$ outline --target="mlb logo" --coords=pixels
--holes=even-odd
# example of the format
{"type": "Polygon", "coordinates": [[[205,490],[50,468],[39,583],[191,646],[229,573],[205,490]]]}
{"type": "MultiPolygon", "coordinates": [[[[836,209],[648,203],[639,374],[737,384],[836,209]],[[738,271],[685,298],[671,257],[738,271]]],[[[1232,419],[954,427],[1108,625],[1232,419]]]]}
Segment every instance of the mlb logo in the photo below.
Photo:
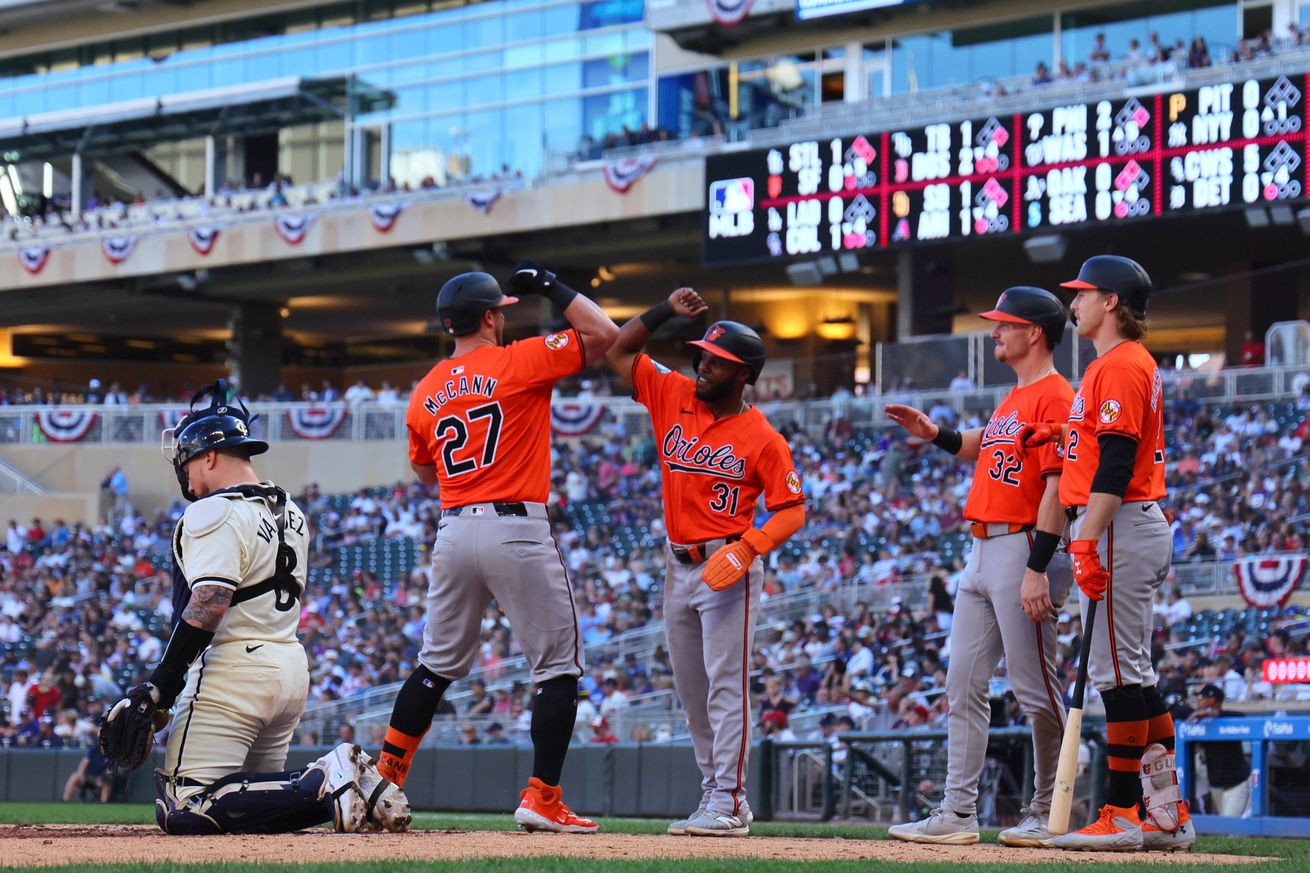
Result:
{"type": "Polygon", "coordinates": [[[709,204],[711,213],[715,214],[744,212],[753,210],[755,205],[754,192],[754,180],[750,178],[740,178],[719,181],[711,183],[709,191],[709,204]]]}
{"type": "Polygon", "coordinates": [[[475,506],[471,508],[470,513],[473,516],[481,516],[485,514],[486,510],[486,506],[475,506]]]}

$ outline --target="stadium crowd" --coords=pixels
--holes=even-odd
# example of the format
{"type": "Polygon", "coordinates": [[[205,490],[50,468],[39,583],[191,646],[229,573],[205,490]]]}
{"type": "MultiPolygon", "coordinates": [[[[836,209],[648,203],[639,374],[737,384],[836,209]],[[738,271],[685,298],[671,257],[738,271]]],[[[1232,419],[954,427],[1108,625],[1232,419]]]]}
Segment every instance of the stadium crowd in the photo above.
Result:
{"type": "MultiPolygon", "coordinates": [[[[913,580],[931,580],[927,601],[919,605],[920,588],[907,584],[885,612],[861,603],[845,615],[832,606],[759,635],[755,656],[762,731],[783,732],[792,710],[843,706],[853,725],[868,728],[940,723],[944,715],[943,681],[955,575],[963,564],[967,526],[961,514],[971,472],[952,457],[891,430],[859,431],[837,413],[815,434],[783,424],[809,498],[808,521],[794,548],[781,550],[766,575],[765,597],[859,585],[886,590],[913,580]]],[[[127,510],[113,529],[10,519],[0,549],[0,673],[8,687],[0,744],[57,747],[85,743],[104,702],[139,680],[161,650],[172,621],[167,546],[181,501],[151,518],[127,510]]],[[[1255,554],[1308,551],[1310,461],[1303,450],[1310,401],[1219,409],[1181,393],[1169,406],[1171,499],[1176,565],[1255,554]]],[[[424,486],[400,484],[331,498],[313,485],[297,498],[317,529],[311,563],[319,580],[304,596],[301,629],[312,672],[311,702],[334,700],[402,678],[412,668],[421,640],[426,582],[421,567],[405,567],[390,579],[366,570],[335,572],[338,550],[388,540],[432,541],[440,508],[436,495],[424,486]]],[[[661,619],[662,533],[655,445],[648,431],[627,432],[621,420],[606,420],[588,438],[554,442],[553,510],[558,536],[574,582],[584,640],[593,645],[661,619]]],[[[1262,657],[1306,652],[1307,636],[1281,629],[1300,613],[1265,615],[1259,632],[1241,621],[1195,633],[1192,605],[1168,582],[1157,607],[1162,664],[1177,696],[1202,680],[1223,683],[1230,702],[1269,693],[1258,679],[1262,657]]],[[[599,738],[609,735],[601,720],[633,696],[672,687],[666,658],[659,650],[651,660],[598,661],[583,682],[599,738]]],[[[505,621],[494,607],[484,617],[482,648],[475,664],[491,685],[472,709],[526,724],[529,688],[496,685],[502,662],[518,653],[505,621]]],[[[1062,653],[1070,666],[1080,633],[1079,620],[1061,616],[1062,653]]],[[[929,413],[966,427],[979,425],[942,402],[929,413]]]]}

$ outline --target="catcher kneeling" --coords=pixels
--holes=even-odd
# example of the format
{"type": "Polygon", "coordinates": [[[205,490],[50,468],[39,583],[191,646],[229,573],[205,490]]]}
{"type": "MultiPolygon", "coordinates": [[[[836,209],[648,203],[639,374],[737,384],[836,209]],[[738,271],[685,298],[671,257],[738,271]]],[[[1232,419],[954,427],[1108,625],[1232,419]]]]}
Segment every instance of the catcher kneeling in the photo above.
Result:
{"type": "Polygon", "coordinates": [[[382,778],[357,745],[343,744],[299,770],[283,771],[290,742],[304,709],[309,682],[306,654],[296,637],[308,553],[305,516],[280,487],[259,480],[249,459],[269,446],[250,436],[251,413],[222,380],[194,395],[188,415],[163,434],[163,451],[172,463],[183,494],[191,503],[176,526],[172,540],[174,628],[162,657],[148,681],[133,688],[102,717],[100,741],[104,754],[128,770],[142,766],[154,745],[154,734],[173,716],[164,769],[156,771],[158,824],[169,834],[282,833],[331,821],[337,831],[350,832],[379,827],[395,832],[409,828],[410,806],[401,789],[382,778]]]}

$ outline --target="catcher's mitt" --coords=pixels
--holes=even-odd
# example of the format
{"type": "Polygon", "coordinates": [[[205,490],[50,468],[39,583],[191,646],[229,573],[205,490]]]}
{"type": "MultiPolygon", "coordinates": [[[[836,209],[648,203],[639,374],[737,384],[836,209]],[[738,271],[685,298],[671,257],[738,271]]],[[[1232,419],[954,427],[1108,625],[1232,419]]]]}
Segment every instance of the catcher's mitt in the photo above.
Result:
{"type": "Polygon", "coordinates": [[[122,769],[135,770],[144,763],[154,745],[154,735],[161,725],[160,715],[165,722],[168,714],[159,712],[158,698],[159,692],[152,684],[147,682],[133,688],[101,718],[99,743],[103,755],[122,769]]]}

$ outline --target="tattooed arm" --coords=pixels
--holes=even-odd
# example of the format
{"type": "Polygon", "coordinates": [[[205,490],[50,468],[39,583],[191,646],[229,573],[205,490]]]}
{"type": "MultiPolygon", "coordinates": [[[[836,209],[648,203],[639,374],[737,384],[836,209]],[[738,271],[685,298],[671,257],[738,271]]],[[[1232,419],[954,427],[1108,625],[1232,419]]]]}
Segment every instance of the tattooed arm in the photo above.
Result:
{"type": "Polygon", "coordinates": [[[216,632],[231,603],[235,590],[224,585],[206,584],[194,588],[181,617],[183,621],[203,631],[216,632]]]}

